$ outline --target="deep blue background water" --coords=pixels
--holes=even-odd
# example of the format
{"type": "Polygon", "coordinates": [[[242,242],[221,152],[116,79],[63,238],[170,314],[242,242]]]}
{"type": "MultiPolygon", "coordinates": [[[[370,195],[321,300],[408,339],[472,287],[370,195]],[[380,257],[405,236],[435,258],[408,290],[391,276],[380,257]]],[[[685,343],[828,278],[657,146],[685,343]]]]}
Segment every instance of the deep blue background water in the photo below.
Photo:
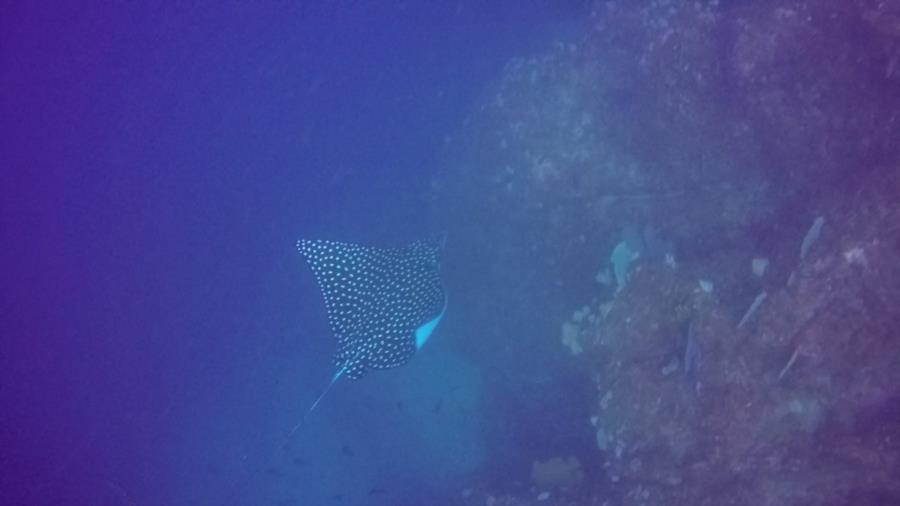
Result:
{"type": "MultiPolygon", "coordinates": [[[[507,60],[545,46],[585,9],[581,2],[495,2],[399,3],[377,9],[364,2],[138,4],[122,6],[24,2],[5,6],[0,17],[0,219],[3,267],[0,440],[0,484],[5,504],[62,504],[80,500],[112,504],[312,503],[340,497],[344,504],[433,497],[482,462],[489,447],[474,413],[482,384],[479,372],[439,334],[432,352],[402,369],[339,385],[285,453],[279,449],[285,435],[333,372],[330,355],[333,350],[317,290],[292,245],[298,237],[332,238],[388,246],[434,231],[429,198],[432,171],[444,139],[456,131],[469,108],[507,60]]],[[[465,327],[464,310],[448,321],[448,335],[465,327]]]]}

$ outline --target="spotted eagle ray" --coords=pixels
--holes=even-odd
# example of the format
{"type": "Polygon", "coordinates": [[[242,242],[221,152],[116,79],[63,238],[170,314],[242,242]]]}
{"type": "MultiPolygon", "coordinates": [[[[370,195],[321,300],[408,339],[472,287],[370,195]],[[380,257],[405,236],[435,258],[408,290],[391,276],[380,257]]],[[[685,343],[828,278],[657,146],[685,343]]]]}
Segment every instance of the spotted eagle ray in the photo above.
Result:
{"type": "MultiPolygon", "coordinates": [[[[335,362],[338,369],[331,381],[307,412],[305,418],[311,413],[341,375],[358,380],[369,369],[387,369],[403,365],[424,345],[444,315],[447,307],[447,299],[440,277],[440,254],[445,242],[444,235],[419,240],[401,248],[375,248],[349,243],[324,240],[298,240],[297,249],[309,264],[322,294],[329,326],[337,341],[335,362]]],[[[288,437],[302,424],[302,419],[288,437]]]]}

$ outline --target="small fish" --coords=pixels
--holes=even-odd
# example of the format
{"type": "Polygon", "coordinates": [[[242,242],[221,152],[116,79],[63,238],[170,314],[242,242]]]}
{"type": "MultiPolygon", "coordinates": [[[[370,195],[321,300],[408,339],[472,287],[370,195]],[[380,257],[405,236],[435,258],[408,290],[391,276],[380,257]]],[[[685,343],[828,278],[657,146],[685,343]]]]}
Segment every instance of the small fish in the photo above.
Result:
{"type": "Polygon", "coordinates": [[[375,495],[384,495],[388,493],[387,490],[380,488],[373,488],[369,490],[368,495],[372,496],[375,495]]]}
{"type": "Polygon", "coordinates": [[[437,414],[439,414],[441,411],[443,403],[443,399],[439,399],[435,405],[432,409],[432,413],[437,414]]]}
{"type": "Polygon", "coordinates": [[[355,454],[352,449],[352,448],[347,445],[343,445],[342,447],[342,451],[343,455],[349,457],[353,457],[355,454]]]}
{"type": "Polygon", "coordinates": [[[293,465],[297,467],[302,467],[305,465],[305,461],[300,457],[296,457],[292,459],[292,461],[293,465]]]}

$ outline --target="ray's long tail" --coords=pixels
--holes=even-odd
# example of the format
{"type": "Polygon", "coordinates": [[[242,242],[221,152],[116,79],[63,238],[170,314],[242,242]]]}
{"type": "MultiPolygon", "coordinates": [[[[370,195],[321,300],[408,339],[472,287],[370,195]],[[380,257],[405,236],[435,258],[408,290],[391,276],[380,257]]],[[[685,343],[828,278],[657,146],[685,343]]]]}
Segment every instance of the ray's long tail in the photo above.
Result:
{"type": "Polygon", "coordinates": [[[288,434],[286,437],[285,445],[288,441],[305,422],[309,416],[316,408],[325,396],[331,389],[337,381],[343,374],[346,370],[346,366],[336,372],[334,376],[329,383],[317,398],[306,413],[297,423],[288,434]]]}

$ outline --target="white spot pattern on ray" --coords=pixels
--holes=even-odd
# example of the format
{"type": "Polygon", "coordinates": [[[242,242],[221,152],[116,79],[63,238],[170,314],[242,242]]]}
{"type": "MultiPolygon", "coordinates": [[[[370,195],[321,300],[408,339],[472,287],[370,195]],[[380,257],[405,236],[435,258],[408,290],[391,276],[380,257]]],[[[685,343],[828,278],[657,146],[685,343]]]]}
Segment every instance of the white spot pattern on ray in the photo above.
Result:
{"type": "Polygon", "coordinates": [[[344,369],[344,375],[353,379],[361,377],[368,368],[383,369],[400,366],[411,359],[416,350],[416,329],[440,315],[444,307],[445,295],[439,276],[439,256],[443,243],[443,236],[417,241],[405,247],[388,249],[367,247],[355,244],[324,240],[298,240],[297,249],[309,264],[321,290],[330,327],[337,340],[336,362],[338,367],[344,369]]]}

